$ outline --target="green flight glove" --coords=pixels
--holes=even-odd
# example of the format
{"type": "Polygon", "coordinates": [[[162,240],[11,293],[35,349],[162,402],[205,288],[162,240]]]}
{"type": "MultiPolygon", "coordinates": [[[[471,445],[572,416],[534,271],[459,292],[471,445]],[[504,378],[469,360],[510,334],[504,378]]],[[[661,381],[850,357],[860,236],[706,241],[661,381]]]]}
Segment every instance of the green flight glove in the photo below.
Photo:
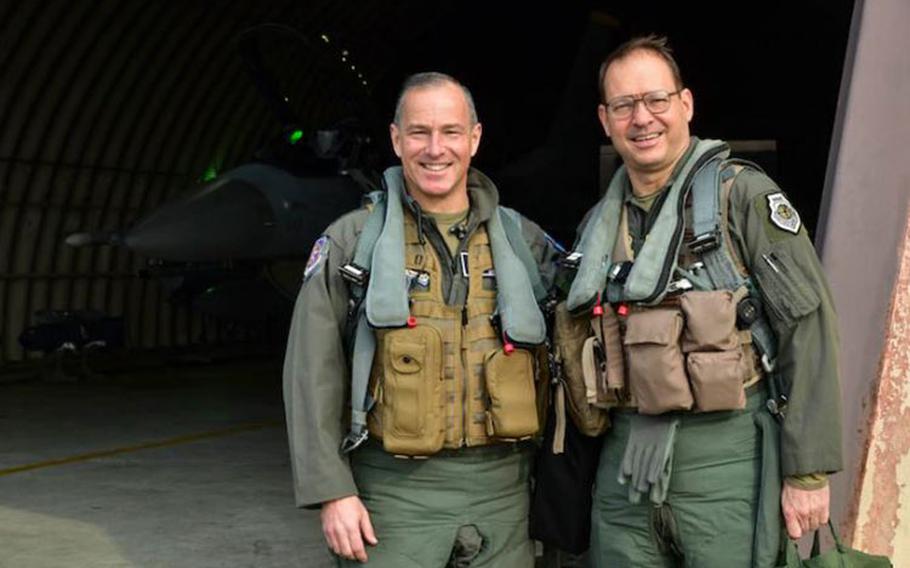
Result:
{"type": "Polygon", "coordinates": [[[641,496],[647,494],[654,505],[662,504],[666,497],[672,468],[672,461],[675,436],[679,423],[679,418],[667,415],[654,416],[637,414],[632,417],[629,436],[620,468],[618,482],[623,485],[629,485],[629,501],[634,504],[640,502],[641,496]]]}

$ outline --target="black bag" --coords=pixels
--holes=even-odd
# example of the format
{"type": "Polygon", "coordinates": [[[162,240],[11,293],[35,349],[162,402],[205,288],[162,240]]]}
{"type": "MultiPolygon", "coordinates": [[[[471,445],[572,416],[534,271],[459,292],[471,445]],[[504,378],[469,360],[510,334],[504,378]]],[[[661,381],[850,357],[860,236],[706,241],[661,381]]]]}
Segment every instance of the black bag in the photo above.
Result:
{"type": "Polygon", "coordinates": [[[583,554],[590,546],[592,494],[603,437],[589,437],[580,433],[570,418],[566,417],[565,426],[564,453],[553,454],[553,443],[556,426],[554,405],[550,404],[542,447],[538,450],[534,468],[534,486],[531,503],[530,518],[530,536],[546,545],[574,554],[583,554]]]}

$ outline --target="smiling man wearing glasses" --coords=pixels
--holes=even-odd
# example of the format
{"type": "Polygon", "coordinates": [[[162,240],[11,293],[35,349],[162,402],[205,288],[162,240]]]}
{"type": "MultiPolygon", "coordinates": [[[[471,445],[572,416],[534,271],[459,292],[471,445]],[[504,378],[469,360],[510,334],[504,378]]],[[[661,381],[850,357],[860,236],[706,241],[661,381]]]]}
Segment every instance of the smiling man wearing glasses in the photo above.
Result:
{"type": "Polygon", "coordinates": [[[570,413],[583,432],[606,432],[596,479],[592,517],[592,559],[595,567],[742,567],[775,565],[783,517],[789,537],[796,538],[828,521],[829,493],[826,475],[841,469],[841,418],[836,321],[831,295],[818,258],[797,213],[779,187],[755,165],[730,158],[726,143],[689,136],[694,103],[664,38],[649,36],[630,40],[611,53],[601,65],[599,120],[623,161],[602,199],[586,217],[568,264],[571,273],[563,328],[577,330],[561,334],[557,318],[556,353],[582,359],[563,361],[568,381],[584,382],[573,394],[570,413]]]}

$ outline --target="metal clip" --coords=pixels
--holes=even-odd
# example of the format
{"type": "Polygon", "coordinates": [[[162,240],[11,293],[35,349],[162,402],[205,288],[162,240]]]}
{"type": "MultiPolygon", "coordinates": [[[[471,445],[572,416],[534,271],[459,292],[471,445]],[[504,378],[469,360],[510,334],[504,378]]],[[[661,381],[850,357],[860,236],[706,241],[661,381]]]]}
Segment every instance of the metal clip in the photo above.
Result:
{"type": "Polygon", "coordinates": [[[366,284],[369,274],[369,270],[354,263],[349,263],[339,267],[339,272],[342,278],[358,286],[363,286],[366,284]]]}
{"type": "Polygon", "coordinates": [[[687,244],[688,247],[693,254],[701,254],[716,249],[720,243],[720,237],[718,229],[714,231],[697,235],[687,244]]]}
{"type": "Polygon", "coordinates": [[[565,266],[571,268],[577,268],[580,264],[583,257],[583,253],[577,251],[573,251],[568,254],[564,258],[561,263],[565,266]]]}
{"type": "Polygon", "coordinates": [[[632,261],[617,262],[611,267],[608,273],[608,279],[619,284],[623,284],[628,277],[632,269],[633,265],[632,261]]]}
{"type": "Polygon", "coordinates": [[[341,447],[341,453],[349,453],[361,445],[368,437],[368,430],[365,429],[358,434],[353,432],[354,431],[349,432],[342,442],[341,447]]]}
{"type": "Polygon", "coordinates": [[[692,282],[685,278],[680,278],[680,279],[669,283],[667,289],[667,293],[670,294],[683,291],[691,290],[693,287],[692,282]]]}

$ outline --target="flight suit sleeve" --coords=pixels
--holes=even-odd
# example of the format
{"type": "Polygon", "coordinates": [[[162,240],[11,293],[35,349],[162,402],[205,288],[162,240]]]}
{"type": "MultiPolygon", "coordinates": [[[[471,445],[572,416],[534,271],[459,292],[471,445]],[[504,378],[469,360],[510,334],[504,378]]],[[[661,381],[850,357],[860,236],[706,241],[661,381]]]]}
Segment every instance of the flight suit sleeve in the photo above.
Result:
{"type": "Polygon", "coordinates": [[[347,315],[348,289],[337,268],[347,260],[351,251],[345,250],[346,238],[342,226],[351,224],[343,219],[331,226],[321,240],[323,249],[315,259],[312,253],[296,303],[290,328],[283,372],[283,388],[295,497],[298,507],[317,507],[325,501],[357,494],[348,459],[338,451],[347,427],[343,423],[344,410],[349,398],[350,378],[343,340],[345,322],[347,315]]]}
{"type": "Polygon", "coordinates": [[[746,169],[738,174],[731,189],[730,206],[730,224],[731,234],[743,260],[760,290],[766,315],[777,336],[778,346],[776,369],[788,398],[781,434],[781,463],[783,476],[796,476],[815,473],[830,473],[842,469],[842,408],[838,364],[838,330],[832,296],[818,256],[797,214],[775,183],[761,172],[746,169]]]}

